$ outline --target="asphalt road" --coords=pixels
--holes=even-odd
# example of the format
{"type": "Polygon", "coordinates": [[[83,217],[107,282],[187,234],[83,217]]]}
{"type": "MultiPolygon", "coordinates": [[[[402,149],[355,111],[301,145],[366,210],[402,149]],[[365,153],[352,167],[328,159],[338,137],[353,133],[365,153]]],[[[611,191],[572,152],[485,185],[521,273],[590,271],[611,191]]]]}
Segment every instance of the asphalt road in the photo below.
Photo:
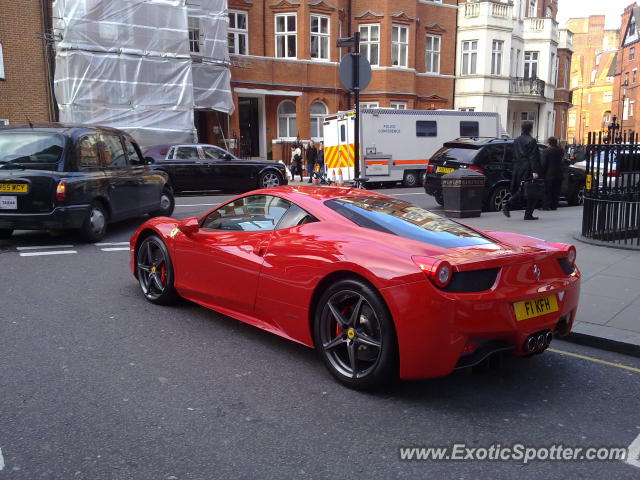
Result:
{"type": "MultiPolygon", "coordinates": [[[[517,461],[400,461],[400,446],[450,446],[459,442],[471,447],[507,446],[518,443],[528,446],[627,447],[640,435],[640,359],[556,341],[552,350],[528,359],[509,359],[499,368],[452,375],[441,379],[403,383],[390,392],[370,395],[349,390],[334,382],[311,350],[184,301],[176,307],[154,307],[143,298],[127,266],[126,240],[143,218],[113,226],[103,245],[83,245],[74,236],[19,232],[10,241],[0,241],[0,264],[3,281],[0,323],[0,480],[9,479],[123,479],[420,478],[640,478],[640,469],[622,461],[576,462],[534,461],[525,465],[517,461]],[[76,252],[46,255],[20,255],[58,251],[76,252]]],[[[199,215],[228,198],[223,196],[178,197],[177,218],[199,215]]],[[[387,191],[430,208],[436,204],[416,189],[387,191]]]]}

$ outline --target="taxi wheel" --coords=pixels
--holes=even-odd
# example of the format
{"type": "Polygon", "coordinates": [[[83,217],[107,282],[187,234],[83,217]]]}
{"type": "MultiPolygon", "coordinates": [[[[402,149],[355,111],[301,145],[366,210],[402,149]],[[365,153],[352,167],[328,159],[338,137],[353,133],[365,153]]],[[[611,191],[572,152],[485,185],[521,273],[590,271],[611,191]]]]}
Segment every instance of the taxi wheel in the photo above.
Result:
{"type": "Polygon", "coordinates": [[[99,241],[104,238],[107,230],[107,215],[103,206],[97,202],[93,202],[87,215],[80,229],[80,233],[84,240],[91,243],[99,241]]]}
{"type": "Polygon", "coordinates": [[[323,293],[315,309],[314,334],[315,345],[323,362],[331,374],[339,381],[348,387],[360,390],[380,389],[390,385],[398,378],[398,345],[393,321],[384,302],[378,293],[368,284],[356,279],[344,279],[334,284],[323,293]]]}
{"type": "Polygon", "coordinates": [[[174,211],[175,205],[175,199],[173,193],[171,189],[166,186],[161,193],[160,202],[160,209],[156,210],[149,213],[150,217],[165,216],[170,217],[174,211]]]}
{"type": "Polygon", "coordinates": [[[166,305],[172,304],[178,299],[178,295],[174,287],[174,272],[172,262],[167,249],[163,241],[157,235],[151,235],[143,240],[136,252],[136,274],[143,294],[147,300],[155,304],[166,305]]]}
{"type": "Polygon", "coordinates": [[[13,233],[14,230],[12,229],[0,229],[0,239],[6,239],[10,238],[13,233]]]}

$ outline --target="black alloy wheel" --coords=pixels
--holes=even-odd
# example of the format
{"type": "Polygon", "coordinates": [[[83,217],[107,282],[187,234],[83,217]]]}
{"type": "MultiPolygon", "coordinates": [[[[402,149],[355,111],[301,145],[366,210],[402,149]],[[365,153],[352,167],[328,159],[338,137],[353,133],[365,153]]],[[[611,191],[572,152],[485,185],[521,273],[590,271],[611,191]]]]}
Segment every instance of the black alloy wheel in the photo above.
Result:
{"type": "Polygon", "coordinates": [[[379,294],[364,282],[353,279],[346,279],[338,282],[324,292],[316,308],[314,327],[314,339],[321,358],[332,375],[342,383],[352,388],[364,390],[380,388],[390,384],[397,378],[398,371],[397,352],[398,348],[393,322],[384,303],[379,294]]]}
{"type": "Polygon", "coordinates": [[[511,196],[511,193],[509,188],[505,186],[497,186],[493,191],[489,199],[488,203],[488,207],[489,211],[497,212],[501,211],[503,203],[506,201],[508,201],[511,196]]]}
{"type": "Polygon", "coordinates": [[[177,300],[178,296],[174,286],[174,275],[172,263],[169,254],[163,241],[157,235],[153,235],[146,238],[140,245],[136,253],[136,272],[140,287],[146,299],[155,304],[166,305],[173,303],[177,300]]]}

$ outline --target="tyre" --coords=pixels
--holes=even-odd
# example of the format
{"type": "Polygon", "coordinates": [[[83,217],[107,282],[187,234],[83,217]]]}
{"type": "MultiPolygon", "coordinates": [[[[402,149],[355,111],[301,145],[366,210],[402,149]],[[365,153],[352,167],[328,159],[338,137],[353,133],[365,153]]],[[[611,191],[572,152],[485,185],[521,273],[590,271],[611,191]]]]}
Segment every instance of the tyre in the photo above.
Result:
{"type": "Polygon", "coordinates": [[[106,234],[107,228],[107,215],[104,206],[98,202],[93,202],[90,207],[89,211],[80,229],[80,235],[86,242],[93,243],[102,240],[106,234]]]}
{"type": "Polygon", "coordinates": [[[14,230],[12,229],[0,229],[0,239],[6,239],[10,238],[13,233],[14,230]]]}
{"type": "Polygon", "coordinates": [[[269,170],[262,173],[259,178],[258,184],[258,188],[270,188],[279,186],[283,184],[282,178],[280,174],[271,170],[269,170]]]}
{"type": "Polygon", "coordinates": [[[157,235],[151,235],[143,240],[136,253],[136,275],[143,294],[147,300],[155,304],[166,305],[173,303],[178,299],[178,295],[174,287],[174,272],[170,256],[164,243],[157,235]]]}
{"type": "Polygon", "coordinates": [[[426,181],[426,171],[423,171],[420,176],[420,185],[424,186],[424,185],[426,181]]]}
{"type": "Polygon", "coordinates": [[[584,201],[585,185],[583,184],[575,188],[572,192],[567,199],[568,204],[571,206],[584,206],[584,201]]]}
{"type": "Polygon", "coordinates": [[[433,194],[435,201],[441,206],[445,205],[444,204],[443,194],[441,190],[438,191],[433,194]]]}
{"type": "Polygon", "coordinates": [[[351,388],[362,390],[378,389],[392,384],[398,378],[398,351],[397,340],[393,321],[380,295],[366,283],[355,279],[344,279],[334,284],[323,293],[314,311],[314,338],[316,347],[323,362],[329,371],[338,381],[351,388]]]}
{"type": "Polygon", "coordinates": [[[415,171],[406,171],[404,174],[403,182],[403,186],[408,187],[406,188],[411,188],[419,186],[419,182],[420,178],[419,174],[415,171]]]}
{"type": "Polygon", "coordinates": [[[496,186],[489,197],[487,208],[489,212],[490,211],[496,212],[501,210],[503,202],[508,200],[510,198],[511,194],[509,187],[502,185],[498,185],[500,186],[496,186]]]}
{"type": "Polygon", "coordinates": [[[171,189],[166,186],[161,193],[160,202],[160,209],[156,210],[149,213],[150,217],[165,216],[170,217],[174,211],[175,205],[175,201],[173,193],[171,189]]]}

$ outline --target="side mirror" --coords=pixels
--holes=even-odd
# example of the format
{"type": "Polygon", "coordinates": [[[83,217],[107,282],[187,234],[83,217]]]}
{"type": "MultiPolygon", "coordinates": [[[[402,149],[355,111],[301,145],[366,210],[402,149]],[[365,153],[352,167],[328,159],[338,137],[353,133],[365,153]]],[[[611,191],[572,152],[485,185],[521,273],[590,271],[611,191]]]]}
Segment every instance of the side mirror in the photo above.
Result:
{"type": "Polygon", "coordinates": [[[147,156],[149,157],[145,157],[145,163],[149,165],[154,163],[155,161],[153,157],[147,156]]]}
{"type": "Polygon", "coordinates": [[[193,218],[188,218],[179,222],[177,228],[182,232],[187,235],[195,233],[199,231],[199,223],[197,218],[191,217],[193,218]]]}

